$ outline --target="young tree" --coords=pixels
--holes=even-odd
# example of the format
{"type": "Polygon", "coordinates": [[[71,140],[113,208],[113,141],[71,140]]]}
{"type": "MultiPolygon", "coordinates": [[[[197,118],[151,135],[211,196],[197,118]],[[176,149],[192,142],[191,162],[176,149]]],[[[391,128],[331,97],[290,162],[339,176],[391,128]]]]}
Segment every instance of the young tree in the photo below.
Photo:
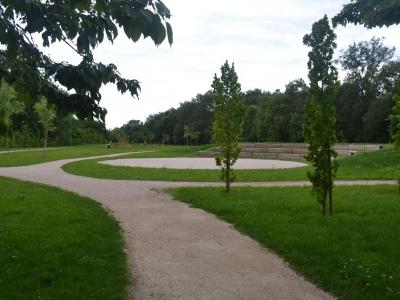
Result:
{"type": "Polygon", "coordinates": [[[398,83],[397,94],[393,97],[393,101],[394,103],[392,116],[391,116],[396,125],[394,132],[393,137],[392,136],[395,146],[396,150],[400,150],[400,80],[398,83]]]}
{"type": "Polygon", "coordinates": [[[192,130],[191,133],[191,141],[196,144],[197,144],[198,140],[200,136],[200,132],[195,130],[192,130]]]}
{"type": "Polygon", "coordinates": [[[187,125],[184,125],[184,134],[183,136],[185,140],[186,144],[186,146],[188,146],[192,144],[191,142],[193,141],[197,141],[200,135],[200,132],[195,130],[187,125]]]}
{"type": "Polygon", "coordinates": [[[243,123],[244,113],[243,93],[241,91],[241,86],[232,63],[232,68],[227,61],[221,68],[221,78],[215,74],[212,86],[214,99],[214,119],[213,128],[215,141],[220,147],[220,154],[216,159],[217,166],[222,166],[221,175],[222,180],[225,180],[226,186],[226,191],[229,192],[231,183],[235,178],[232,167],[238,158],[240,153],[239,141],[243,123]]]}
{"type": "Polygon", "coordinates": [[[312,48],[308,55],[309,59],[308,66],[309,70],[310,88],[309,92],[310,96],[305,109],[307,119],[304,128],[305,139],[309,146],[309,154],[305,157],[313,165],[313,171],[308,173],[309,178],[313,185],[313,190],[322,207],[323,214],[326,215],[326,208],[327,198],[329,198],[329,211],[331,216],[333,213],[333,179],[338,166],[334,159],[338,155],[333,148],[336,141],[335,126],[335,111],[333,103],[335,96],[337,84],[337,71],[333,64],[333,56],[336,45],[335,41],[336,36],[331,28],[328,17],[325,14],[325,17],[312,25],[312,33],[305,35],[303,41],[305,45],[312,48]]]}
{"type": "Polygon", "coordinates": [[[167,134],[163,134],[161,140],[161,145],[165,145],[169,143],[170,139],[170,136],[167,134]]]}
{"type": "Polygon", "coordinates": [[[48,147],[47,146],[48,132],[53,130],[56,128],[53,126],[56,115],[56,113],[53,108],[49,107],[48,103],[46,98],[42,97],[40,101],[36,103],[35,102],[34,108],[39,118],[39,123],[41,123],[44,131],[44,148],[48,147]]]}
{"type": "Polygon", "coordinates": [[[152,39],[155,44],[159,45],[167,38],[171,45],[173,41],[173,33],[169,21],[171,14],[166,5],[160,0],[132,0],[110,1],[99,0],[81,1],[35,0],[27,1],[1,0],[0,5],[0,45],[5,46],[0,49],[0,76],[20,90],[36,96],[42,95],[51,100],[53,104],[75,114],[80,118],[93,117],[104,119],[106,111],[98,105],[101,99],[100,88],[107,83],[115,84],[118,90],[122,93],[128,92],[134,97],[138,96],[140,85],[137,80],[123,78],[114,64],[106,64],[95,62],[92,51],[100,44],[105,41],[113,42],[122,29],[126,36],[133,42],[139,41],[141,37],[152,39]],[[80,56],[81,61],[76,65],[66,62],[56,62],[42,52],[37,43],[39,42],[45,47],[50,47],[55,43],[60,42],[80,56]],[[71,93],[67,94],[57,87],[61,85],[71,93]]]}
{"type": "Polygon", "coordinates": [[[184,125],[184,134],[183,136],[185,140],[185,145],[188,146],[189,146],[189,141],[191,133],[191,131],[188,125],[184,125]]]}
{"type": "Polygon", "coordinates": [[[6,149],[9,150],[9,143],[10,127],[12,124],[12,116],[19,113],[23,111],[24,107],[23,103],[18,100],[15,93],[14,88],[3,81],[1,81],[0,94],[0,124],[4,129],[4,134],[6,142],[6,149]]]}

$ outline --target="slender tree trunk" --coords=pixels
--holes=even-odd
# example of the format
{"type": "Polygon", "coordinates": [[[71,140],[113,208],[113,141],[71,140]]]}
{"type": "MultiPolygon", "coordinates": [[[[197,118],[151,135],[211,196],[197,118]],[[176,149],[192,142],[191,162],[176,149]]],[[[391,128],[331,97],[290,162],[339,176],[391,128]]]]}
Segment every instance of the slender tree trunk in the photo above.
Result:
{"type": "Polygon", "coordinates": [[[48,130],[45,130],[44,144],[44,148],[47,148],[47,142],[48,134],[48,130]]]}
{"type": "Polygon", "coordinates": [[[9,138],[8,140],[9,132],[9,126],[6,126],[6,137],[5,135],[6,141],[6,151],[9,151],[9,138]]]}
{"type": "Polygon", "coordinates": [[[329,191],[329,202],[330,216],[333,216],[333,193],[332,186],[330,186],[329,191]]]}
{"type": "Polygon", "coordinates": [[[331,156],[329,155],[329,190],[328,189],[329,195],[329,211],[331,217],[333,214],[333,193],[332,189],[333,185],[332,166],[331,156]]]}
{"type": "Polygon", "coordinates": [[[72,135],[71,122],[71,118],[69,121],[69,146],[73,145],[72,144],[72,135]]]}
{"type": "Polygon", "coordinates": [[[230,174],[231,170],[230,161],[230,153],[228,153],[227,157],[226,174],[225,178],[226,180],[226,192],[229,193],[230,191],[230,176],[231,178],[230,174]]]}
{"type": "Polygon", "coordinates": [[[227,160],[226,179],[226,192],[229,193],[230,191],[231,172],[231,154],[232,150],[231,139],[231,134],[229,131],[228,135],[228,139],[227,156],[227,160]]]}

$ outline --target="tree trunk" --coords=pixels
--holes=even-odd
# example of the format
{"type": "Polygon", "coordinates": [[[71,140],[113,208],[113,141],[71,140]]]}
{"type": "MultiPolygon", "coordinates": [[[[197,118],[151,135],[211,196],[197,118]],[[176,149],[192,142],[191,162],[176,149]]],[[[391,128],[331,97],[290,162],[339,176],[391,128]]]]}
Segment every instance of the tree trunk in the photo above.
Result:
{"type": "Polygon", "coordinates": [[[329,202],[330,216],[333,216],[333,193],[332,186],[330,186],[329,191],[329,202]]]}
{"type": "Polygon", "coordinates": [[[226,192],[228,193],[230,192],[231,174],[231,154],[232,150],[231,139],[231,132],[229,132],[228,135],[228,142],[227,153],[226,157],[227,159],[226,180],[226,192]]]}
{"type": "Polygon", "coordinates": [[[227,156],[226,174],[225,176],[226,182],[226,192],[229,193],[230,191],[230,174],[231,170],[230,161],[230,152],[227,156]]]}
{"type": "Polygon", "coordinates": [[[69,120],[69,146],[73,145],[72,144],[72,130],[71,125],[72,127],[71,122],[71,117],[69,120]]]}
{"type": "Polygon", "coordinates": [[[44,144],[44,148],[47,148],[47,142],[48,134],[48,130],[45,130],[44,144]]]}
{"type": "Polygon", "coordinates": [[[8,140],[9,132],[9,128],[10,127],[6,126],[6,137],[5,135],[6,141],[6,151],[9,151],[9,138],[8,140]]]}
{"type": "Polygon", "coordinates": [[[333,214],[333,190],[332,192],[333,187],[332,164],[331,156],[329,155],[329,175],[329,191],[328,189],[329,197],[329,211],[331,217],[333,214]]]}

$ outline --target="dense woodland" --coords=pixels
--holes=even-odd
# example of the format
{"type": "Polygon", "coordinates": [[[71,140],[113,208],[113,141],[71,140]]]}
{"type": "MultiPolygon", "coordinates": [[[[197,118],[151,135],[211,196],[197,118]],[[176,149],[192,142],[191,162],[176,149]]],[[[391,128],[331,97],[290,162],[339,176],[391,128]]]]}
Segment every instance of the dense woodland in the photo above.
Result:
{"type": "MultiPolygon", "coordinates": [[[[395,55],[395,49],[385,46],[383,39],[375,38],[369,41],[352,44],[345,51],[341,51],[336,63],[342,71],[342,80],[338,86],[335,101],[337,124],[335,128],[339,142],[364,142],[385,143],[390,142],[396,124],[391,115],[396,87],[396,83],[400,78],[400,61],[395,55]]],[[[110,140],[114,142],[176,144],[212,144],[213,97],[210,91],[204,94],[198,94],[195,98],[167,111],[149,116],[144,123],[133,119],[120,128],[107,131],[104,123],[88,118],[80,120],[72,114],[66,112],[57,108],[53,128],[49,133],[48,146],[76,145],[90,143],[105,143],[110,140]]],[[[303,142],[304,107],[309,95],[309,87],[303,79],[296,79],[287,83],[284,91],[278,90],[270,92],[259,89],[247,91],[244,96],[245,110],[243,132],[240,140],[250,142],[303,142]]],[[[22,111],[12,114],[9,133],[10,147],[30,147],[43,145],[43,130],[33,106],[26,100],[22,111]]],[[[3,134],[0,138],[0,147],[5,147],[6,140],[3,134]]]]}
{"type": "MultiPolygon", "coordinates": [[[[86,144],[96,144],[105,143],[108,139],[108,133],[103,122],[96,121],[87,119],[79,120],[71,114],[64,115],[60,112],[58,112],[49,135],[47,146],[64,146],[86,144]]],[[[43,146],[43,142],[44,136],[43,127],[39,122],[38,116],[35,112],[33,106],[28,106],[21,112],[12,116],[12,119],[9,137],[9,145],[12,147],[39,147],[43,146]]],[[[4,135],[0,137],[0,147],[6,148],[6,139],[4,135]]]]}
{"type": "MultiPolygon", "coordinates": [[[[396,90],[396,83],[400,78],[400,61],[395,55],[395,49],[384,46],[384,39],[374,38],[372,40],[353,44],[340,54],[336,62],[342,73],[343,80],[338,84],[335,105],[337,122],[336,129],[337,137],[340,142],[363,142],[386,143],[390,142],[395,124],[391,117],[393,102],[393,96],[396,90]]],[[[309,95],[308,91],[309,87],[303,79],[297,79],[288,83],[284,91],[267,92],[260,89],[246,91],[244,99],[246,107],[242,137],[242,141],[255,142],[271,141],[276,142],[303,142],[304,107],[309,95]]],[[[112,129],[111,136],[113,141],[124,140],[133,143],[207,144],[212,142],[213,101],[211,92],[198,95],[190,101],[182,103],[177,109],[173,108],[167,111],[149,116],[144,123],[136,120],[132,120],[120,128],[112,129]],[[192,137],[185,135],[185,126],[197,134],[192,137]]]]}

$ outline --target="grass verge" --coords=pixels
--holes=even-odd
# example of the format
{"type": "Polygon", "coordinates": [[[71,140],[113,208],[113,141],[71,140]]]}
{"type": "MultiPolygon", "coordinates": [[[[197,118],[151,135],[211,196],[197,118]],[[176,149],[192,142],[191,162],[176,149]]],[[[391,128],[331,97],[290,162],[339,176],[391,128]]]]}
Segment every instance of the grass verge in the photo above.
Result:
{"type": "MultiPolygon", "coordinates": [[[[174,181],[194,181],[211,182],[220,181],[220,170],[192,170],[145,168],[113,166],[100,164],[98,162],[105,159],[96,159],[94,160],[81,161],[65,165],[63,169],[68,172],[73,174],[104,179],[149,180],[174,181]]],[[[360,153],[350,157],[344,157],[339,159],[340,168],[337,175],[337,179],[342,180],[387,180],[400,178],[400,157],[396,152],[390,149],[386,149],[378,152],[368,153],[360,153]]],[[[274,170],[235,170],[237,177],[237,181],[246,182],[285,181],[297,181],[308,180],[307,173],[312,168],[308,167],[302,167],[302,168],[274,170]]],[[[138,155],[130,155],[122,158],[161,157],[174,157],[197,156],[196,152],[201,148],[191,147],[177,147],[173,148],[164,148],[161,152],[145,153],[138,155]]]]}
{"type": "Polygon", "coordinates": [[[54,188],[0,177],[0,294],[2,299],[126,299],[129,279],[126,258],[123,250],[124,246],[119,225],[105,210],[101,205],[89,199],[54,188]]]}
{"type": "Polygon", "coordinates": [[[0,167],[5,167],[29,165],[64,159],[68,159],[114,154],[137,151],[154,151],[160,150],[164,151],[167,149],[173,150],[180,147],[172,146],[146,145],[136,145],[116,146],[109,149],[105,148],[104,145],[86,145],[80,146],[56,149],[50,149],[42,151],[35,150],[33,151],[13,152],[7,153],[0,153],[0,167]]]}
{"type": "Polygon", "coordinates": [[[169,193],[179,200],[212,213],[235,226],[239,230],[275,252],[289,262],[290,266],[313,282],[341,299],[400,299],[400,253],[398,249],[400,242],[400,197],[395,187],[377,186],[373,187],[335,187],[335,216],[322,218],[319,206],[313,198],[309,188],[234,188],[229,196],[220,188],[188,188],[170,189],[169,193]]]}

